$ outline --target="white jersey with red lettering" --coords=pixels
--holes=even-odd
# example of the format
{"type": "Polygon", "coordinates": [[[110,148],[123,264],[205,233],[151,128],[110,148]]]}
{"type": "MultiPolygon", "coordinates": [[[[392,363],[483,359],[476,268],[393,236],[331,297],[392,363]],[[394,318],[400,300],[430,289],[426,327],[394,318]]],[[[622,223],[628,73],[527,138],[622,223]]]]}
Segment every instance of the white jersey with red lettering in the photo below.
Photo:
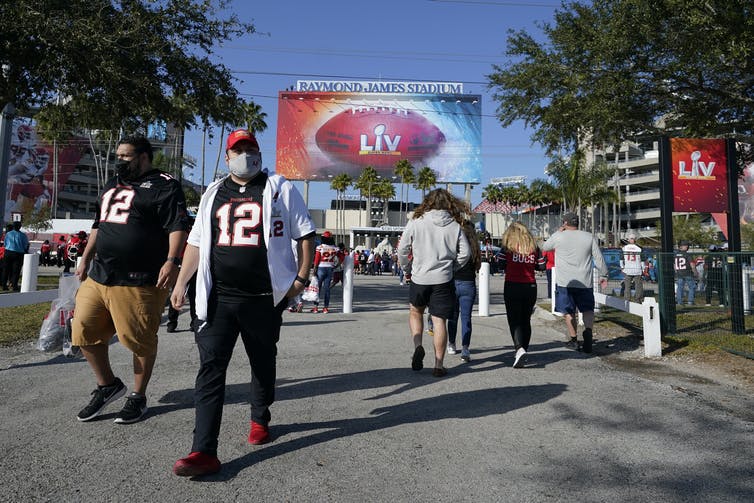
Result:
{"type": "Polygon", "coordinates": [[[341,261],[341,252],[339,248],[333,245],[323,244],[317,246],[315,251],[314,264],[315,267],[328,267],[335,268],[341,261]]]}

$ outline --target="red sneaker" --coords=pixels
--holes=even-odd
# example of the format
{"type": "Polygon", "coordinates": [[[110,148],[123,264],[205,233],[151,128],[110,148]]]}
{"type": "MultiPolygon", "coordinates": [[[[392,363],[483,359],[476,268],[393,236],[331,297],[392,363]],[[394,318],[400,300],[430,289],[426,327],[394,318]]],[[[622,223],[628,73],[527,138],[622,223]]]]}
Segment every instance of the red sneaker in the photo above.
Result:
{"type": "Polygon", "coordinates": [[[212,474],[220,472],[221,464],[216,456],[212,456],[201,452],[191,452],[187,457],[180,459],[174,464],[173,471],[175,475],[190,477],[212,474]]]}
{"type": "Polygon", "coordinates": [[[315,307],[310,310],[311,313],[317,313],[319,312],[317,307],[315,307]]]}
{"type": "Polygon", "coordinates": [[[329,309],[327,308],[325,308],[321,311],[326,314],[329,313],[329,309]]]}
{"type": "Polygon", "coordinates": [[[270,440],[269,430],[268,426],[267,426],[251,421],[251,429],[249,434],[248,441],[250,444],[259,445],[268,443],[270,440]]]}

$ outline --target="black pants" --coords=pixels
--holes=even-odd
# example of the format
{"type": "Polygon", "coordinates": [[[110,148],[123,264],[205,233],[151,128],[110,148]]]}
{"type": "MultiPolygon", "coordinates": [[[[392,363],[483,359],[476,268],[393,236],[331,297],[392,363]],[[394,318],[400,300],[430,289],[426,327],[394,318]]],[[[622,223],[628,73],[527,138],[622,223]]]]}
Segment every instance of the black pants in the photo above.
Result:
{"type": "Polygon", "coordinates": [[[531,337],[531,321],[532,311],[537,299],[537,287],[536,283],[515,283],[506,281],[504,287],[504,298],[506,309],[506,314],[510,331],[514,344],[516,350],[522,347],[527,351],[531,337]]]}
{"type": "Polygon", "coordinates": [[[222,298],[210,302],[207,323],[195,336],[200,356],[200,369],[196,379],[195,392],[195,427],[192,451],[199,451],[212,455],[216,455],[225,395],[226,372],[235,345],[240,332],[251,367],[251,383],[250,388],[251,420],[267,426],[271,418],[269,407],[274,401],[274,387],[276,375],[276,357],[283,310],[288,300],[273,307],[272,296],[261,296],[252,300],[236,303],[227,302],[222,298]]]}
{"type": "MultiPolygon", "coordinates": [[[[24,253],[10,251],[6,250],[4,258],[5,266],[4,265],[5,275],[5,279],[12,290],[17,291],[19,290],[19,281],[24,259],[24,253]]],[[[5,285],[3,285],[4,289],[5,285]]]]}
{"type": "Polygon", "coordinates": [[[723,281],[723,268],[709,268],[707,276],[707,281],[705,287],[706,304],[711,304],[713,290],[718,291],[718,300],[721,306],[722,305],[726,304],[726,298],[723,281]]]}

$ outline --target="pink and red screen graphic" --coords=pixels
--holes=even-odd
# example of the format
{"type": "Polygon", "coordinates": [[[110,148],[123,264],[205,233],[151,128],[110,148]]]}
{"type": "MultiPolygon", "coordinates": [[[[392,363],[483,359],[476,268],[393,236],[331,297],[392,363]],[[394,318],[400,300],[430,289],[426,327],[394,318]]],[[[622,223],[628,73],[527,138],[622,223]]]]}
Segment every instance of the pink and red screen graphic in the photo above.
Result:
{"type": "MultiPolygon", "coordinates": [[[[28,118],[18,118],[13,124],[8,167],[8,181],[5,214],[8,215],[13,212],[24,213],[50,205],[54,192],[55,175],[53,167],[54,157],[54,148],[40,138],[33,123],[28,118]]],[[[61,190],[74,170],[80,159],[84,148],[86,148],[84,140],[73,138],[58,147],[58,160],[57,189],[61,190]]]]}
{"type": "Polygon", "coordinates": [[[306,180],[325,180],[342,172],[357,177],[366,166],[373,166],[380,175],[393,177],[397,161],[407,159],[417,171],[426,165],[438,173],[438,180],[444,182],[478,182],[481,175],[481,108],[478,96],[399,95],[315,92],[280,92],[277,138],[276,172],[291,179],[306,180]]]}
{"type": "Polygon", "coordinates": [[[725,140],[715,139],[705,139],[673,138],[670,141],[671,153],[671,169],[673,184],[674,212],[703,212],[708,213],[724,212],[728,211],[727,160],[725,140]]]}

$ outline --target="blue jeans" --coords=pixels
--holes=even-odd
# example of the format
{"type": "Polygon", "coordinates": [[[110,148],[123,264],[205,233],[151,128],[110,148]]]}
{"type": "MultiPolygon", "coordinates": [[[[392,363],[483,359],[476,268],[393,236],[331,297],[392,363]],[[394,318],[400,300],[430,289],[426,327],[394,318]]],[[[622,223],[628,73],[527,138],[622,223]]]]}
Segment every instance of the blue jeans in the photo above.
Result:
{"type": "MultiPolygon", "coordinates": [[[[320,300],[323,300],[325,309],[329,307],[330,299],[330,288],[333,275],[333,267],[317,267],[317,276],[319,284],[319,296],[320,300]]],[[[319,302],[314,305],[318,306],[319,302]]]]}
{"type": "Polygon", "coordinates": [[[452,314],[448,319],[448,340],[450,344],[455,344],[457,332],[459,313],[461,319],[462,341],[462,346],[469,347],[472,330],[471,318],[473,305],[475,301],[476,293],[475,281],[469,281],[455,280],[455,288],[457,300],[452,314]]]}
{"type": "Polygon", "coordinates": [[[682,304],[683,295],[684,289],[684,285],[688,285],[688,296],[687,301],[689,305],[694,303],[696,288],[696,280],[692,277],[677,277],[676,280],[676,304],[682,304]]]}

